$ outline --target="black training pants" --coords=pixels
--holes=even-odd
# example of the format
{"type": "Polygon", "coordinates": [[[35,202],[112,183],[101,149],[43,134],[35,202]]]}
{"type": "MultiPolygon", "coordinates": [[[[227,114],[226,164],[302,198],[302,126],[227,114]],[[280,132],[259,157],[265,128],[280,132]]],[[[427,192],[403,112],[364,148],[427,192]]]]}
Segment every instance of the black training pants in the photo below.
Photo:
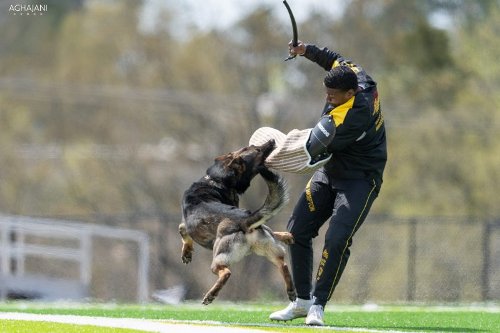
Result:
{"type": "Polygon", "coordinates": [[[306,186],[295,207],[286,229],[294,235],[295,243],[290,248],[292,272],[298,298],[309,299],[311,294],[316,297],[316,303],[324,306],[331,297],[334,290],[339,281],[348,260],[353,236],[365,219],[373,202],[379,193],[381,182],[373,179],[338,179],[332,178],[325,174],[324,169],[316,171],[306,186]],[[313,248],[312,243],[312,238],[316,237],[320,228],[331,215],[331,217],[325,237],[325,241],[321,259],[316,276],[315,287],[312,291],[313,248]]]}

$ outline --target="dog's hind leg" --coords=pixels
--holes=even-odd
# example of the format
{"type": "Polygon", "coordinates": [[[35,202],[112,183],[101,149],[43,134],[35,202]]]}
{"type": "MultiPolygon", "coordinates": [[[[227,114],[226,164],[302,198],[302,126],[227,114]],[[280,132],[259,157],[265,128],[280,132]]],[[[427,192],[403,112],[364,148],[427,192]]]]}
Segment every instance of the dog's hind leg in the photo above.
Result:
{"type": "Polygon", "coordinates": [[[194,252],[193,245],[193,239],[188,235],[185,223],[181,223],[179,226],[179,232],[182,238],[182,250],[181,254],[182,262],[186,264],[190,263],[192,259],[192,253],[194,252]]]}
{"type": "Polygon", "coordinates": [[[227,266],[221,265],[217,265],[213,271],[217,276],[218,274],[218,278],[216,282],[213,286],[206,294],[203,299],[202,304],[207,305],[211,303],[215,299],[219,292],[226,283],[229,278],[231,274],[231,272],[227,266]]]}
{"type": "MultiPolygon", "coordinates": [[[[202,303],[206,305],[210,304],[215,298],[226,283],[231,274],[229,268],[232,264],[241,260],[244,256],[250,252],[250,247],[243,233],[238,231],[237,233],[227,234],[216,239],[213,250],[214,254],[211,266],[212,272],[219,277],[213,286],[206,294],[202,303]]],[[[233,223],[229,220],[221,223],[218,228],[218,234],[223,234],[226,226],[224,225],[233,223]]]]}
{"type": "Polygon", "coordinates": [[[296,298],[296,293],[295,288],[290,271],[284,259],[286,253],[284,246],[280,242],[287,244],[292,244],[294,241],[293,235],[288,232],[276,232],[264,224],[260,231],[262,236],[260,237],[258,243],[261,245],[253,247],[255,253],[263,255],[275,265],[279,270],[284,280],[287,294],[289,299],[293,302],[296,298]]]}
{"type": "Polygon", "coordinates": [[[288,266],[285,261],[283,256],[273,258],[269,258],[273,263],[276,267],[277,266],[284,280],[287,294],[290,301],[294,301],[297,297],[294,284],[288,266]]]}

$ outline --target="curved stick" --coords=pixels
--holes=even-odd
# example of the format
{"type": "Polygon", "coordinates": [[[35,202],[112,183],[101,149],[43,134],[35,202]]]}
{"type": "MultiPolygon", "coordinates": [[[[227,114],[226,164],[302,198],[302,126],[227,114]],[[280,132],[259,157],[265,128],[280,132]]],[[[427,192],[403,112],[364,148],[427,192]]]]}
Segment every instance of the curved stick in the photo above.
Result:
{"type": "MultiPolygon", "coordinates": [[[[298,34],[296,22],[292,11],[289,5],[286,0],[283,0],[283,4],[284,4],[287,10],[290,17],[291,22],[292,26],[293,32],[292,44],[294,47],[298,45],[298,34]]],[[[284,60],[287,61],[296,57],[296,55],[290,55],[284,60]]]]}

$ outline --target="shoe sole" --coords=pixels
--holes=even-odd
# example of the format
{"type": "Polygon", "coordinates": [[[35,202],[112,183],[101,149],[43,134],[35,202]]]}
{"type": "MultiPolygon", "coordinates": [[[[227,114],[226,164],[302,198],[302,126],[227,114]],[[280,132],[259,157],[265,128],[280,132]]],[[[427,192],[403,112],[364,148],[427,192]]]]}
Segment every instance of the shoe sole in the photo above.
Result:
{"type": "Polygon", "coordinates": [[[296,319],[302,318],[306,318],[307,316],[308,315],[304,315],[302,316],[298,316],[293,318],[287,319],[280,319],[268,318],[272,321],[283,321],[285,322],[290,321],[296,319]]]}

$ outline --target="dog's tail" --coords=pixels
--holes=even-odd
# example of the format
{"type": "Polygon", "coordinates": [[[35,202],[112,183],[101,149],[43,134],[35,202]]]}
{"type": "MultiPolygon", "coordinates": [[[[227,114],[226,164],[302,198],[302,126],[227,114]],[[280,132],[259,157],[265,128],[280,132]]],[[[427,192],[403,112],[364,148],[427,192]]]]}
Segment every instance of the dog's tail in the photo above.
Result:
{"type": "Polygon", "coordinates": [[[266,168],[259,171],[261,175],[264,179],[268,187],[268,194],[263,206],[252,214],[249,218],[246,219],[245,224],[248,229],[254,229],[270,220],[274,216],[281,211],[288,201],[289,198],[288,193],[287,184],[284,178],[278,174],[266,168]]]}

